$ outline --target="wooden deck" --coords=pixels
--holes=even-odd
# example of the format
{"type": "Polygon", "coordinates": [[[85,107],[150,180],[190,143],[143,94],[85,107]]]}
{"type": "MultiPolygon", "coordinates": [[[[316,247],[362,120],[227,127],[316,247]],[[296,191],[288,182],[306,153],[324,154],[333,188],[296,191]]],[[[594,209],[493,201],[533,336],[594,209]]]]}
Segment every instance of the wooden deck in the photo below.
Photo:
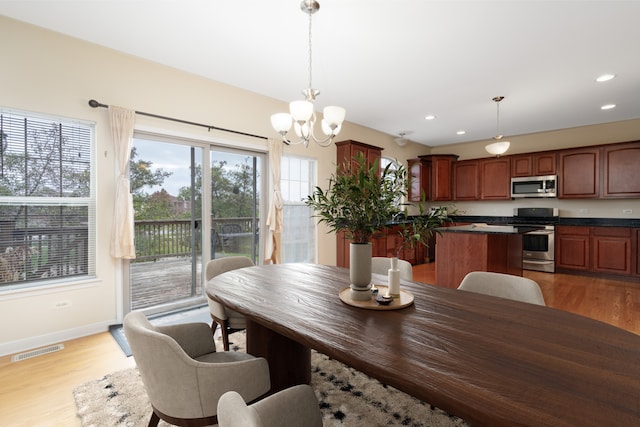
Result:
{"type": "Polygon", "coordinates": [[[191,257],[173,257],[171,258],[163,258],[153,261],[149,261],[132,263],[130,267],[131,293],[131,306],[132,310],[173,302],[179,300],[202,295],[201,270],[200,258],[198,262],[195,290],[192,289],[191,268],[191,257]]]}

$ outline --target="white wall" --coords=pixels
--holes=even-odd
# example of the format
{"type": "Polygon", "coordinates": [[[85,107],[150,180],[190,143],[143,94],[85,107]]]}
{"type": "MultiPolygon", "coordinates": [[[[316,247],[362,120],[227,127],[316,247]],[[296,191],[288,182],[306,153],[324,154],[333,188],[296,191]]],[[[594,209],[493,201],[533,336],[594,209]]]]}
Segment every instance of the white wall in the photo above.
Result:
{"type": "MultiPolygon", "coordinates": [[[[272,113],[287,109],[286,103],[268,98],[74,39],[0,16],[0,50],[3,54],[0,75],[2,86],[0,104],[5,107],[96,122],[97,136],[98,198],[97,279],[86,283],[30,291],[0,292],[0,355],[15,352],[106,330],[108,325],[121,322],[121,278],[120,264],[109,256],[109,244],[112,226],[111,218],[114,189],[114,162],[106,109],[91,109],[86,102],[92,98],[104,103],[270,137],[276,137],[270,126],[269,118],[272,113]],[[71,307],[56,310],[52,306],[59,301],[70,301],[71,307]]],[[[138,116],[136,126],[139,130],[155,130],[206,141],[253,148],[266,151],[266,141],[222,132],[209,132],[205,129],[138,116]]],[[[383,155],[397,158],[406,164],[406,159],[431,152],[428,147],[413,143],[401,148],[392,141],[394,137],[346,122],[339,139],[354,139],[384,148],[383,155]]],[[[285,152],[318,159],[318,184],[323,186],[335,167],[336,147],[323,148],[285,147],[285,152]]],[[[335,237],[323,227],[318,228],[319,263],[335,264],[335,237]]],[[[435,153],[450,152],[466,156],[483,157],[483,142],[434,149],[435,153]]],[[[621,128],[630,128],[623,140],[640,139],[640,119],[621,128]]],[[[476,214],[486,209],[507,210],[501,205],[478,205],[476,214]]],[[[545,144],[560,148],[565,141],[546,140],[545,144]]],[[[597,212],[605,214],[608,210],[597,208],[597,212]]]]}

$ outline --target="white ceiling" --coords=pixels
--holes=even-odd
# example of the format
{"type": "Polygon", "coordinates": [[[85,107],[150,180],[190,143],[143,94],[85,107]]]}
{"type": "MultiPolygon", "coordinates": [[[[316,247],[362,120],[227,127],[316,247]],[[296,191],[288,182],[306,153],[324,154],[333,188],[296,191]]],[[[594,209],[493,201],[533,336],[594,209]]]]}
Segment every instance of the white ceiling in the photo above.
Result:
{"type": "MultiPolygon", "coordinates": [[[[507,136],[640,118],[640,1],[536,1],[319,0],[321,8],[313,17],[313,87],[322,91],[315,106],[338,105],[347,108],[347,120],[393,135],[406,131],[409,139],[430,146],[489,139],[497,133],[495,96],[505,96],[500,105],[500,131],[507,136]],[[605,83],[595,83],[596,77],[604,73],[615,73],[617,78],[605,83]],[[601,111],[601,105],[615,103],[616,109],[601,111]],[[436,114],[436,120],[425,121],[426,114],[436,114]],[[466,135],[456,135],[457,130],[466,130],[466,135]]],[[[299,8],[299,0],[59,0],[21,1],[1,0],[0,14],[288,102],[301,98],[300,91],[308,86],[308,18],[299,8]]]]}

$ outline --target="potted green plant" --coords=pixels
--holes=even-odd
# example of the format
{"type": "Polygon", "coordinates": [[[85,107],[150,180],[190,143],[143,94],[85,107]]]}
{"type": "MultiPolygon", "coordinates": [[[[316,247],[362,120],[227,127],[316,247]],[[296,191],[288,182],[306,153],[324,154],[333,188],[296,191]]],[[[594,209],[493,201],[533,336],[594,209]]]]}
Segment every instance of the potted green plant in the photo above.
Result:
{"type": "Polygon", "coordinates": [[[369,163],[362,153],[358,153],[351,161],[337,166],[335,173],[331,175],[327,190],[317,187],[304,203],[314,209],[319,223],[324,223],[334,232],[344,231],[350,242],[350,277],[351,297],[355,300],[366,300],[370,299],[371,265],[371,237],[389,226],[394,217],[402,211],[397,200],[406,195],[406,169],[402,166],[393,167],[389,165],[380,171],[378,160],[369,163]]]}

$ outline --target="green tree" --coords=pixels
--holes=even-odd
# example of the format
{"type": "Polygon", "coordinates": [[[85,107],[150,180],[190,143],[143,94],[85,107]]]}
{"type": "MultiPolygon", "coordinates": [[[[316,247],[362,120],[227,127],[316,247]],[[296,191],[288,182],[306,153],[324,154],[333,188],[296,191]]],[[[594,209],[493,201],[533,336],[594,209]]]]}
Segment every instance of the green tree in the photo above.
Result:
{"type": "MultiPolygon", "coordinates": [[[[133,198],[135,219],[153,219],[170,218],[170,215],[154,216],[155,215],[160,215],[164,212],[171,212],[166,210],[166,204],[167,200],[165,195],[153,198],[144,190],[163,185],[166,178],[170,177],[173,173],[165,171],[161,168],[152,169],[153,163],[139,158],[137,152],[136,147],[132,147],[129,165],[130,183],[130,190],[133,198]]],[[[166,190],[162,189],[167,196],[166,190]]]]}

